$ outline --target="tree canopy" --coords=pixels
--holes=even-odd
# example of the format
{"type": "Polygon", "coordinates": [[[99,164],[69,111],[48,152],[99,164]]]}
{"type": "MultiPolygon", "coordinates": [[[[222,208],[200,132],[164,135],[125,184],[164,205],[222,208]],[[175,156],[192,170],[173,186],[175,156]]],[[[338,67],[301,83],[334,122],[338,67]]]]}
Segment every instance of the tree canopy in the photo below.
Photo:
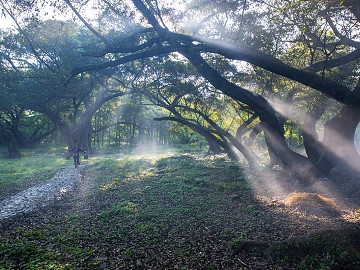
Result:
{"type": "MultiPolygon", "coordinates": [[[[19,42],[10,42],[3,59],[15,59],[6,63],[7,69],[19,69],[16,55],[29,59],[21,72],[30,72],[35,69],[39,76],[46,77],[47,82],[31,81],[33,91],[31,95],[36,101],[50,103],[49,94],[54,100],[54,106],[30,108],[47,116],[64,135],[69,145],[78,139],[84,143],[91,132],[91,122],[96,111],[107,101],[125,94],[139,95],[153,105],[159,106],[166,110],[165,114],[154,117],[159,121],[169,120],[184,125],[203,136],[214,152],[225,151],[235,160],[242,155],[252,164],[257,164],[258,156],[248,143],[263,133],[271,163],[299,172],[307,177],[328,173],[332,169],[339,166],[346,171],[357,172],[360,159],[354,145],[355,131],[359,122],[360,98],[359,69],[360,45],[359,4],[356,0],[336,1],[261,1],[180,1],[175,7],[166,1],[148,1],[136,0],[119,2],[110,0],[76,1],[0,1],[5,14],[15,20],[18,32],[15,36],[8,35],[7,39],[19,42]],[[74,22],[43,21],[40,13],[51,5],[54,15],[71,13],[74,22]],[[318,123],[324,123],[324,138],[318,136],[316,127],[318,123]],[[293,149],[293,145],[305,147],[306,156],[293,149]],[[49,90],[44,89],[44,84],[56,86],[57,96],[53,87],[49,90]]],[[[25,99],[29,103],[30,97],[25,99]]]]}

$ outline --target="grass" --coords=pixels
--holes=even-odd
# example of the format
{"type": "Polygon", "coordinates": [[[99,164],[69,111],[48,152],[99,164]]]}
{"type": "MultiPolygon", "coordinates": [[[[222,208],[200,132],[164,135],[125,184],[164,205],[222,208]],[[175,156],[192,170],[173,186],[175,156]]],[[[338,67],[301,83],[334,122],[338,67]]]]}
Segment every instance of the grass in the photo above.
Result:
{"type": "MultiPolygon", "coordinates": [[[[277,269],[268,263],[268,257],[257,256],[255,262],[252,255],[241,255],[241,261],[231,256],[231,251],[244,241],[260,239],[270,241],[284,239],[293,234],[302,235],[311,228],[318,228],[320,223],[308,224],[302,228],[300,218],[292,219],[286,214],[282,214],[279,210],[272,212],[258,201],[250,189],[244,167],[223,157],[200,158],[189,155],[174,156],[170,155],[150,156],[95,156],[90,159],[91,166],[84,171],[83,185],[79,192],[33,214],[21,215],[16,219],[0,223],[0,269],[203,269],[243,269],[242,261],[262,269],[277,269]],[[234,194],[241,198],[241,202],[232,200],[234,194]]],[[[329,256],[322,258],[323,264],[334,265],[329,256]]],[[[310,256],[307,262],[303,261],[303,266],[313,265],[310,256]]],[[[64,166],[60,161],[59,167],[64,166]]]]}
{"type": "Polygon", "coordinates": [[[13,159],[9,160],[5,159],[0,159],[0,197],[2,197],[9,193],[13,193],[20,190],[24,189],[29,186],[49,179],[60,169],[70,164],[61,153],[64,150],[57,148],[45,148],[47,149],[35,150],[28,150],[23,152],[23,157],[20,159],[13,159]]]}
{"type": "MultiPolygon", "coordinates": [[[[92,159],[93,166],[87,173],[96,186],[77,202],[91,209],[87,212],[82,212],[75,208],[67,208],[51,217],[46,217],[48,224],[33,227],[29,232],[29,227],[13,229],[14,237],[28,243],[41,247],[46,246],[45,251],[39,249],[34,255],[49,261],[48,254],[62,254],[51,258],[55,265],[62,261],[66,262],[55,269],[60,269],[65,265],[71,269],[96,267],[105,263],[98,259],[104,257],[105,247],[109,245],[118,253],[119,259],[115,268],[120,267],[127,269],[128,264],[141,258],[143,264],[156,265],[161,252],[174,249],[172,241],[182,240],[177,237],[187,238],[186,234],[191,230],[195,237],[198,228],[208,227],[221,228],[221,216],[224,210],[222,205],[230,202],[221,195],[249,189],[240,165],[232,163],[226,159],[198,160],[190,156],[166,156],[118,157],[97,157],[92,159]],[[170,238],[177,236],[166,244],[162,244],[166,237],[170,238]],[[155,250],[147,250],[148,256],[144,257],[144,247],[155,250]]],[[[25,267],[34,267],[33,256],[29,249],[21,249],[17,254],[25,267]]],[[[14,256],[5,256],[2,261],[0,255],[0,265],[17,265],[14,256]]],[[[183,252],[179,245],[170,256],[192,256],[190,251],[183,252]]],[[[5,239],[8,251],[13,246],[11,237],[5,239]]],[[[188,239],[188,245],[192,245],[192,240],[188,239]]],[[[232,223],[238,222],[234,219],[232,223]]],[[[200,238],[199,243],[204,240],[200,238]]]]}

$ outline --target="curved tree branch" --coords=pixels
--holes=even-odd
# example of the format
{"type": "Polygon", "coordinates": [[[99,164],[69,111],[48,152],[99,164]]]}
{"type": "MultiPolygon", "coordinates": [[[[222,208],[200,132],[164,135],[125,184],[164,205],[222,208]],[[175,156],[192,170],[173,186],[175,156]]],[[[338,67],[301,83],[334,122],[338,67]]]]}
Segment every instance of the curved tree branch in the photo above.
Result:
{"type": "Polygon", "coordinates": [[[358,60],[360,57],[360,48],[344,56],[334,59],[321,61],[313,64],[304,70],[316,72],[336,67],[350,63],[350,62],[358,60]]]}
{"type": "Polygon", "coordinates": [[[157,20],[152,12],[146,6],[143,2],[142,0],[132,0],[133,3],[139,11],[141,11],[145,18],[148,20],[149,24],[153,26],[157,31],[161,31],[166,30],[165,28],[161,27],[161,26],[157,20]]]}
{"type": "MultiPolygon", "coordinates": [[[[181,118],[173,117],[169,116],[167,117],[162,117],[154,118],[155,121],[174,121],[182,124],[188,126],[188,127],[201,135],[209,142],[210,146],[215,143],[216,145],[220,146],[224,149],[230,150],[227,142],[225,142],[215,136],[205,128],[197,124],[191,122],[185,119],[181,118]]],[[[230,152],[228,153],[231,158],[236,159],[236,158],[233,153],[230,152]]]]}
{"type": "Polygon", "coordinates": [[[256,164],[255,159],[255,155],[248,150],[240,141],[228,132],[219,126],[216,122],[212,120],[206,115],[202,112],[196,109],[187,107],[188,106],[176,106],[183,109],[194,113],[199,115],[212,126],[216,130],[218,134],[223,136],[227,138],[243,155],[246,159],[251,165],[255,165],[256,164]]]}
{"type": "MultiPolygon", "coordinates": [[[[87,66],[75,69],[71,72],[71,76],[67,81],[74,76],[82,72],[93,70],[99,70],[120,65],[132,61],[177,51],[191,52],[192,51],[214,53],[221,55],[229,59],[241,60],[260,67],[315,89],[332,98],[344,104],[360,107],[360,94],[351,91],[343,85],[335,81],[319,75],[306,69],[302,70],[292,67],[273,57],[256,49],[243,46],[240,47],[231,43],[219,40],[213,40],[197,36],[190,36],[166,32],[164,37],[177,45],[156,48],[151,50],[128,55],[116,60],[100,64],[87,66]]],[[[329,66],[337,64],[341,61],[347,62],[355,59],[360,51],[356,50],[344,58],[329,61],[329,66]]],[[[316,64],[310,69],[319,70],[320,64],[316,64]]]]}
{"type": "Polygon", "coordinates": [[[70,0],[64,0],[64,1],[70,8],[81,21],[92,33],[102,41],[105,45],[109,46],[110,43],[109,42],[106,38],[93,28],[81,15],[75,8],[71,3],[70,0]]]}
{"type": "Polygon", "coordinates": [[[83,72],[100,70],[112,67],[115,67],[125,63],[150,57],[157,56],[164,54],[166,54],[177,51],[177,47],[159,47],[159,48],[147,51],[137,53],[137,54],[128,55],[113,61],[111,61],[99,64],[85,66],[71,70],[71,76],[67,79],[65,84],[69,84],[68,83],[72,77],[83,72]]]}
{"type": "MultiPolygon", "coordinates": [[[[125,45],[118,46],[108,47],[101,51],[83,53],[82,55],[85,56],[101,57],[109,53],[131,53],[138,52],[145,49],[151,48],[151,46],[163,40],[160,38],[155,38],[136,46],[123,46],[125,45]]],[[[129,45],[125,42],[123,44],[129,45]]]]}
{"type": "Polygon", "coordinates": [[[313,72],[310,72],[306,70],[300,70],[290,66],[275,58],[269,55],[251,48],[245,47],[246,46],[239,47],[233,44],[226,42],[206,39],[201,37],[193,39],[204,43],[199,45],[193,46],[193,50],[197,47],[199,51],[219,54],[230,59],[245,61],[275,73],[303,84],[317,90],[330,97],[344,104],[356,106],[360,108],[360,95],[353,92],[343,85],[333,80],[321,76],[313,72]]]}
{"type": "Polygon", "coordinates": [[[345,44],[351,46],[355,48],[360,48],[360,42],[356,41],[350,39],[345,36],[342,35],[338,30],[333,22],[329,16],[328,16],[325,18],[335,35],[339,38],[340,41],[338,42],[341,44],[345,44]]]}
{"type": "Polygon", "coordinates": [[[44,61],[35,48],[33,44],[30,39],[26,33],[22,28],[15,17],[13,13],[7,8],[5,6],[2,0],[0,0],[1,5],[6,12],[11,18],[15,23],[18,30],[24,37],[28,43],[30,47],[31,50],[37,59],[49,69],[52,73],[56,73],[56,71],[44,61]]]}

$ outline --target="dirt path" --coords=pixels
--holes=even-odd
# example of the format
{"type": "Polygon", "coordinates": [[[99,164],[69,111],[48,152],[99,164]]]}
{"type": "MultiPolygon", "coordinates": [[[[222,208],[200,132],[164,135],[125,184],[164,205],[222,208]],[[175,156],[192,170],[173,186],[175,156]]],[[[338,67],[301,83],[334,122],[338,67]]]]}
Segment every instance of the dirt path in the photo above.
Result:
{"type": "Polygon", "coordinates": [[[76,186],[80,183],[81,178],[80,169],[78,168],[69,167],[59,172],[51,179],[45,183],[41,184],[31,187],[8,198],[7,198],[0,202],[0,220],[2,220],[16,215],[20,213],[25,213],[30,212],[42,207],[46,206],[55,200],[59,200],[63,196],[74,190],[76,186]]]}

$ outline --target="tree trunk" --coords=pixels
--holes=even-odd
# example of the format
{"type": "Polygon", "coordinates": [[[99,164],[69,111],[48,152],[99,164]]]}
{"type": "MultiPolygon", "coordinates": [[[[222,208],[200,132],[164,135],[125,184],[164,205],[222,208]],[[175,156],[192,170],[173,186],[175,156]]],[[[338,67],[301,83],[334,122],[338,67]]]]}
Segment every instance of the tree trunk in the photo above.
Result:
{"type": "Polygon", "coordinates": [[[10,159],[16,159],[21,158],[21,154],[18,147],[17,143],[9,142],[7,143],[6,144],[6,150],[5,158],[10,159]]]}
{"type": "Polygon", "coordinates": [[[67,145],[69,149],[71,149],[76,145],[74,144],[79,144],[81,148],[85,151],[89,151],[91,147],[91,122],[90,120],[80,124],[74,123],[71,124],[71,126],[61,123],[57,123],[58,128],[61,134],[65,140],[67,145]]]}
{"type": "Polygon", "coordinates": [[[251,148],[250,147],[253,145],[256,138],[262,131],[261,122],[255,126],[251,131],[248,137],[248,138],[245,139],[244,142],[245,147],[251,148]]]}
{"type": "Polygon", "coordinates": [[[208,154],[215,154],[213,155],[221,154],[222,151],[219,145],[220,144],[218,144],[214,141],[204,136],[204,137],[208,143],[209,145],[209,149],[207,153],[208,154]]]}
{"type": "Polygon", "coordinates": [[[201,57],[201,55],[187,51],[186,52],[182,51],[181,53],[191,62],[201,75],[205,78],[215,87],[227,95],[235,99],[248,105],[259,117],[261,119],[266,141],[270,155],[272,164],[279,164],[286,169],[295,171],[300,175],[304,175],[305,178],[312,177],[311,175],[316,177],[318,173],[311,162],[305,157],[293,151],[287,146],[283,133],[283,129],[275,112],[271,105],[261,96],[256,94],[230,82],[224,78],[201,57]]]}
{"type": "Polygon", "coordinates": [[[333,168],[335,167],[353,175],[359,175],[360,171],[360,157],[355,147],[355,132],[360,120],[360,109],[353,107],[344,107],[337,115],[325,123],[324,128],[323,146],[320,158],[315,164],[321,170],[327,173],[333,168]]]}
{"type": "MultiPolygon", "coordinates": [[[[315,165],[319,161],[323,151],[323,143],[319,140],[318,135],[316,129],[316,124],[325,110],[326,106],[324,105],[318,107],[313,111],[307,113],[305,117],[304,122],[302,126],[303,142],[306,153],[310,161],[315,165]]],[[[324,172],[328,170],[326,170],[320,170],[324,172]]]]}
{"type": "Polygon", "coordinates": [[[17,141],[14,137],[12,133],[8,132],[0,123],[0,143],[4,145],[6,148],[5,158],[10,159],[12,159],[21,158],[21,154],[19,150],[19,146],[17,141]]]}

